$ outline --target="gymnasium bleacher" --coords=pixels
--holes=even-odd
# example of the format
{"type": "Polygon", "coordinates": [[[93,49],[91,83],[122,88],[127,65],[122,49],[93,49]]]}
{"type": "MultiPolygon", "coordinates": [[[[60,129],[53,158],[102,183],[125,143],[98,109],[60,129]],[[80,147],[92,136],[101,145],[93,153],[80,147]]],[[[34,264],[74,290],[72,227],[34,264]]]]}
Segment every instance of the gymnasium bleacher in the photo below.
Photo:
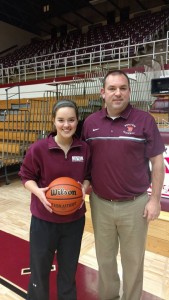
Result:
{"type": "Polygon", "coordinates": [[[0,80],[5,83],[9,81],[19,73],[19,79],[24,78],[25,72],[29,73],[31,77],[36,70],[38,72],[40,79],[41,77],[40,73],[47,72],[51,75],[50,70],[56,73],[56,69],[69,69],[69,74],[72,72],[78,72],[78,67],[84,65],[89,65],[93,64],[94,66],[109,63],[116,62],[116,67],[120,60],[124,67],[131,67],[128,62],[128,59],[137,59],[139,53],[146,54],[147,52],[147,48],[153,47],[151,42],[166,37],[166,31],[168,27],[169,17],[169,9],[154,13],[148,12],[145,14],[122,23],[118,23],[113,25],[102,25],[98,24],[91,26],[85,34],[78,31],[69,32],[65,35],[58,38],[52,38],[44,40],[37,39],[26,45],[0,58],[1,73],[0,80]],[[71,72],[71,67],[73,67],[71,72]]]}
{"type": "Polygon", "coordinates": [[[103,44],[103,51],[106,46],[108,50],[109,49],[123,47],[128,46],[124,44],[126,39],[130,38],[130,45],[142,43],[146,41],[151,41],[158,38],[163,36],[165,29],[165,27],[168,21],[169,10],[165,10],[160,12],[154,13],[149,13],[143,15],[145,16],[136,17],[123,23],[119,23],[114,25],[105,25],[91,26],[88,31],[89,32],[83,34],[78,32],[69,33],[63,37],[57,39],[37,40],[29,44],[24,46],[5,56],[0,58],[0,63],[5,67],[17,66],[18,62],[22,64],[30,62],[33,57],[38,57],[39,61],[47,60],[47,56],[53,53],[62,55],[62,57],[70,56],[74,55],[76,49],[76,54],[92,52],[94,53],[100,50],[100,44],[103,44]],[[162,33],[162,36],[159,35],[162,33]]]}

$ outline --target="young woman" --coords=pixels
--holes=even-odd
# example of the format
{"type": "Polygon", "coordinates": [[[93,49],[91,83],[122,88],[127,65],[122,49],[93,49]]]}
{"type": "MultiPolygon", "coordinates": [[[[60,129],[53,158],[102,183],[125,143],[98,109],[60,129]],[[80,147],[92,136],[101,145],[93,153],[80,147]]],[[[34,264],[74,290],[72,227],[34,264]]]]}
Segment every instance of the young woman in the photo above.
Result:
{"type": "Polygon", "coordinates": [[[88,145],[77,138],[75,134],[78,122],[78,110],[76,104],[70,100],[63,100],[56,103],[53,108],[52,117],[55,131],[50,133],[47,138],[37,141],[31,146],[27,152],[19,173],[25,188],[31,192],[31,211],[32,215],[30,229],[30,253],[31,275],[27,299],[32,300],[49,300],[49,276],[55,253],[56,252],[58,265],[57,286],[58,296],[58,300],[77,300],[75,278],[80,250],[85,221],[85,202],[75,213],[65,216],[56,214],[52,212],[51,205],[47,200],[45,196],[49,183],[59,177],[70,177],[81,183],[83,188],[84,194],[89,185],[90,176],[89,163],[90,155],[88,145]]]}

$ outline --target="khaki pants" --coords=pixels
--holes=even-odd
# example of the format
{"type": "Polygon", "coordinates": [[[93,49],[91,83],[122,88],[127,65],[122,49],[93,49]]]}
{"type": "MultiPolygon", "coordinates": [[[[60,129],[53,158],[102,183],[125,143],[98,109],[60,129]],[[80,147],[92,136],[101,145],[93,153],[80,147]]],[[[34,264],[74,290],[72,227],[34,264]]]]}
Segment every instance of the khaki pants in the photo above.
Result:
{"type": "Polygon", "coordinates": [[[120,245],[120,251],[123,274],[123,291],[122,300],[140,300],[142,295],[143,277],[144,258],[148,224],[146,219],[143,216],[144,208],[148,200],[148,196],[147,193],[139,196],[134,200],[124,202],[108,201],[101,198],[92,192],[90,199],[90,204],[95,237],[96,253],[99,269],[99,296],[101,300],[116,300],[120,299],[119,293],[120,287],[120,279],[118,274],[117,261],[117,256],[120,245]]]}

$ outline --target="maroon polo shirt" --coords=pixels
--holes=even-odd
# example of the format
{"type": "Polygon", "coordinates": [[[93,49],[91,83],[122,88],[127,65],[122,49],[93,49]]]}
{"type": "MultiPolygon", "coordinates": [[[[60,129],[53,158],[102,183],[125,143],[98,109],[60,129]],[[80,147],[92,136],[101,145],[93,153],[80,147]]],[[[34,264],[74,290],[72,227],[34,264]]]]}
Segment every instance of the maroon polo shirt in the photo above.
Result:
{"type": "Polygon", "coordinates": [[[92,188],[97,195],[105,199],[112,200],[124,200],[138,195],[145,192],[148,188],[150,184],[149,158],[153,157],[162,153],[165,151],[165,147],[154,119],[149,113],[133,108],[129,103],[127,107],[120,116],[114,120],[107,115],[107,110],[103,109],[91,115],[85,120],[82,133],[82,138],[87,141],[90,146],[92,158],[92,169],[91,173],[92,179],[92,188]]]}

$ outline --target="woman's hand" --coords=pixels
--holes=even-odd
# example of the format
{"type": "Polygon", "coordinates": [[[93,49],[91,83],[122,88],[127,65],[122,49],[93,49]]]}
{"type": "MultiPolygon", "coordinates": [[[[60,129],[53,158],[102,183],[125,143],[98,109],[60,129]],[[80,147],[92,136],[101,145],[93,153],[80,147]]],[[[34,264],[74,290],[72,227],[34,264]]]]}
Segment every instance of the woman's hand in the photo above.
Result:
{"type": "Polygon", "coordinates": [[[36,182],[32,180],[29,180],[25,182],[25,188],[29,190],[32,193],[38,197],[38,198],[47,210],[51,213],[52,213],[51,205],[46,198],[46,194],[45,196],[46,191],[50,188],[49,187],[39,188],[36,182]]]}
{"type": "Polygon", "coordinates": [[[36,195],[47,210],[51,213],[52,213],[51,204],[46,198],[45,194],[46,192],[49,188],[50,187],[47,187],[43,188],[39,188],[36,195]]]}

